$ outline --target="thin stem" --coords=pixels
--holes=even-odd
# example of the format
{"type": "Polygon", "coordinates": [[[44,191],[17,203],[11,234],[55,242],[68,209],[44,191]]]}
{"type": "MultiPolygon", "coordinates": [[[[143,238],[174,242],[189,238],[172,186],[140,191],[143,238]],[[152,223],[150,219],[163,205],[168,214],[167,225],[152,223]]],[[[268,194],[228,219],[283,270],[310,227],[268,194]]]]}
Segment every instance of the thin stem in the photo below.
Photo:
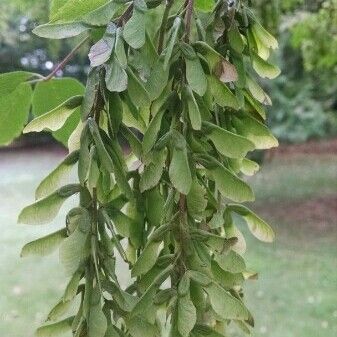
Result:
{"type": "Polygon", "coordinates": [[[131,3],[124,12],[118,19],[116,23],[118,27],[121,27],[124,23],[130,19],[133,9],[133,3],[131,3]]]}
{"type": "Polygon", "coordinates": [[[59,70],[63,69],[64,67],[70,60],[81,47],[89,40],[90,36],[87,36],[77,45],[71,51],[54,69],[49,75],[43,78],[43,81],[47,81],[53,78],[59,70]]]}
{"type": "Polygon", "coordinates": [[[191,27],[192,16],[193,14],[194,0],[188,0],[186,6],[185,25],[185,42],[188,43],[190,39],[191,27]]]}
{"type": "Polygon", "coordinates": [[[159,32],[158,45],[158,54],[160,55],[163,49],[164,40],[165,32],[167,27],[167,23],[169,15],[170,10],[173,4],[174,0],[167,0],[166,2],[166,6],[163,14],[162,21],[159,32]]]}

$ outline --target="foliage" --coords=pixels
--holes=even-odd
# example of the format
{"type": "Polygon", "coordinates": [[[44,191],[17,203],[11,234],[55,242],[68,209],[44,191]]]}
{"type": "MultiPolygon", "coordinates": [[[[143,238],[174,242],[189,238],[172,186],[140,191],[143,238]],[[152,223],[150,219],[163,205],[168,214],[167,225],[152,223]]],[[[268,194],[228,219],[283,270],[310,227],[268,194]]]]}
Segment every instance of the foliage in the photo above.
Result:
{"type": "Polygon", "coordinates": [[[273,229],[242,202],[254,201],[254,192],[240,174],[253,175],[258,169],[258,165],[245,157],[250,150],[276,147],[278,142],[265,124],[266,113],[263,106],[272,103],[254,77],[254,71],[262,78],[274,79],[281,71],[269,61],[270,51],[279,47],[275,38],[264,29],[245,2],[222,1],[216,4],[212,1],[165,2],[135,0],[130,3],[101,0],[54,0],[51,7],[50,22],[34,29],[37,36],[60,39],[87,34],[83,40],[48,77],[21,71],[0,75],[0,92],[3,102],[21,113],[8,115],[7,108],[0,111],[7,133],[0,143],[9,143],[22,129],[32,101],[35,118],[24,128],[24,132],[52,131],[54,136],[68,144],[70,155],[38,186],[36,202],[24,208],[19,216],[19,223],[34,225],[45,224],[54,219],[65,200],[75,195],[79,195],[79,205],[68,212],[65,228],[29,243],[23,248],[22,255],[45,255],[59,247],[61,262],[70,278],[63,297],[48,314],[47,324],[37,329],[37,336],[55,336],[70,329],[75,336],[103,337],[112,336],[163,336],[167,320],[171,337],[224,336],[227,324],[234,322],[247,333],[254,324],[254,320],[244,301],[242,287],[244,280],[250,278],[243,256],[245,246],[244,237],[236,226],[233,215],[244,219],[251,234],[261,241],[270,242],[274,239],[273,229]],[[88,54],[91,65],[85,89],[73,79],[51,79],[73,54],[89,39],[92,46],[88,54]],[[132,271],[128,287],[122,290],[116,268],[116,260],[121,261],[132,271]],[[76,165],[78,172],[78,182],[62,186],[62,180],[76,165]],[[127,156],[119,142],[122,135],[132,150],[127,156]],[[161,17],[156,33],[147,16],[161,17]],[[80,303],[74,317],[69,313],[73,302],[80,303]],[[80,117],[68,123],[78,113],[80,117]]]}

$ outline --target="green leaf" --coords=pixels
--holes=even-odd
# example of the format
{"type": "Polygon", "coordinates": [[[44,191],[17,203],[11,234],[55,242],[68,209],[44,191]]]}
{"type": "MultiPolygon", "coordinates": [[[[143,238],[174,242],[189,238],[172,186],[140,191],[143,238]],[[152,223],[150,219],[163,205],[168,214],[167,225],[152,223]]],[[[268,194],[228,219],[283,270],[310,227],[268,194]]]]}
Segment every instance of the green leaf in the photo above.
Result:
{"type": "Polygon", "coordinates": [[[150,99],[149,94],[145,88],[143,83],[142,82],[134,73],[129,67],[127,71],[129,78],[128,87],[128,91],[132,101],[135,105],[135,106],[139,107],[148,106],[150,103],[150,99]]]}
{"type": "Polygon", "coordinates": [[[36,333],[36,337],[53,337],[60,336],[69,331],[71,331],[72,323],[74,319],[74,317],[69,317],[59,322],[51,324],[45,325],[37,329],[36,333]]]}
{"type": "Polygon", "coordinates": [[[233,116],[232,122],[237,131],[243,136],[247,138],[254,143],[256,149],[267,149],[278,146],[278,142],[276,138],[272,134],[270,130],[262,123],[253,117],[248,115],[249,114],[244,114],[239,117],[233,116]]]}
{"type": "Polygon", "coordinates": [[[205,93],[207,89],[207,79],[202,67],[200,61],[198,57],[197,57],[192,60],[187,58],[185,58],[186,68],[186,78],[189,85],[194,92],[196,92],[199,96],[203,96],[205,93]]]}
{"type": "Polygon", "coordinates": [[[54,191],[62,186],[63,181],[69,176],[73,167],[78,160],[80,152],[76,151],[71,153],[51,172],[48,176],[43,179],[37,188],[35,194],[36,200],[47,196],[54,191]]]}
{"type": "MultiPolygon", "coordinates": [[[[59,79],[54,79],[47,81],[43,81],[36,84],[33,96],[32,105],[32,112],[35,117],[45,114],[45,113],[54,109],[58,106],[72,97],[84,94],[84,87],[78,80],[71,78],[61,78],[59,79]]],[[[63,127],[59,130],[52,133],[53,137],[66,146],[69,138],[78,124],[80,119],[79,107],[67,120],[63,127]]]]}
{"type": "Polygon", "coordinates": [[[163,62],[159,59],[158,59],[154,65],[152,69],[149,77],[145,85],[145,87],[149,94],[151,101],[152,101],[159,97],[163,91],[166,85],[167,85],[169,73],[168,69],[164,70],[163,62]]]}
{"type": "Polygon", "coordinates": [[[261,241],[270,242],[274,241],[275,236],[274,232],[270,226],[247,207],[242,205],[233,204],[229,204],[228,209],[238,214],[243,217],[247,224],[249,229],[254,236],[261,241]]]}
{"type": "Polygon", "coordinates": [[[243,52],[245,45],[243,39],[237,26],[238,25],[232,25],[231,28],[228,33],[228,37],[230,45],[236,52],[240,54],[243,52]]]}
{"type": "Polygon", "coordinates": [[[38,36],[43,38],[52,39],[63,39],[73,37],[78,35],[88,30],[90,27],[80,22],[74,22],[72,23],[49,24],[44,24],[37,27],[33,29],[33,33],[38,36]]]}
{"type": "Polygon", "coordinates": [[[240,107],[239,103],[234,95],[227,86],[214,76],[208,76],[208,84],[211,89],[212,96],[213,96],[216,103],[222,107],[229,107],[238,110],[240,107]]]}
{"type": "Polygon", "coordinates": [[[54,6],[50,16],[51,21],[54,22],[60,21],[63,22],[73,21],[80,18],[104,5],[110,1],[108,0],[89,0],[83,1],[73,0],[69,0],[64,2],[62,6],[54,6]]]}
{"type": "Polygon", "coordinates": [[[208,294],[211,304],[215,312],[223,319],[228,319],[247,320],[249,317],[249,312],[246,308],[241,301],[234,297],[222,287],[214,283],[204,289],[208,294]]]}
{"type": "Polygon", "coordinates": [[[192,179],[191,172],[189,166],[186,148],[182,149],[174,148],[172,158],[169,169],[169,176],[172,183],[175,188],[181,193],[187,195],[189,192],[192,185],[192,179]]]}
{"type": "Polygon", "coordinates": [[[43,130],[47,130],[54,131],[58,130],[65,124],[67,120],[77,108],[81,105],[83,97],[81,96],[77,96],[70,98],[65,102],[60,105],[54,109],[36,118],[32,121],[25,127],[23,131],[24,133],[35,132],[39,132],[43,130]]]}
{"type": "Polygon", "coordinates": [[[182,23],[182,21],[180,17],[178,15],[175,19],[171,29],[171,32],[168,44],[166,50],[165,48],[164,66],[164,70],[168,69],[167,68],[172,55],[173,49],[175,45],[180,27],[182,23]]]}
{"type": "Polygon", "coordinates": [[[257,163],[253,161],[246,158],[245,157],[242,161],[240,169],[240,171],[244,174],[248,176],[252,176],[257,172],[259,171],[260,167],[257,163]]]}
{"type": "Polygon", "coordinates": [[[252,65],[254,69],[260,77],[264,78],[273,79],[277,77],[281,73],[280,69],[276,66],[270,63],[269,63],[263,59],[258,55],[256,53],[252,53],[251,55],[252,59],[252,65]]]}
{"type": "Polygon", "coordinates": [[[163,168],[164,168],[167,155],[167,151],[163,150],[159,152],[157,151],[152,152],[151,161],[144,167],[144,171],[141,176],[140,183],[140,190],[142,193],[147,190],[149,190],[156,186],[159,182],[163,172],[163,168]]]}
{"type": "Polygon", "coordinates": [[[200,130],[201,128],[201,116],[199,108],[192,91],[190,87],[186,86],[183,92],[185,104],[187,104],[188,113],[191,123],[193,129],[196,130],[200,130]]]}
{"type": "Polygon", "coordinates": [[[79,185],[68,185],[59,189],[55,192],[48,196],[24,208],[21,212],[18,218],[18,223],[26,224],[37,225],[48,223],[54,219],[58,213],[62,205],[67,198],[74,194],[79,192],[79,185]]]}
{"type": "Polygon", "coordinates": [[[232,250],[231,250],[226,254],[216,254],[215,256],[215,260],[224,271],[227,271],[233,273],[241,273],[245,271],[246,267],[244,259],[239,254],[232,250]]]}
{"type": "MultiPolygon", "coordinates": [[[[27,121],[30,107],[32,92],[31,87],[27,84],[23,84],[18,85],[15,90],[15,84],[8,84],[9,94],[0,95],[0,116],[1,120],[0,127],[0,145],[4,144],[8,144],[13,141],[13,139],[20,135],[24,125],[27,121]]],[[[6,89],[0,88],[2,92],[6,92],[6,89]]],[[[1,83],[5,85],[8,81],[6,80],[1,83]]]]}
{"type": "Polygon", "coordinates": [[[272,102],[270,98],[264,90],[258,85],[256,81],[255,81],[250,77],[247,76],[246,78],[247,84],[248,89],[252,96],[259,102],[265,105],[272,105],[272,102]]]}
{"type": "Polygon", "coordinates": [[[112,92],[121,92],[127,89],[128,83],[128,77],[126,72],[115,58],[112,58],[105,66],[106,70],[105,81],[106,81],[107,89],[112,92]]]}
{"type": "Polygon", "coordinates": [[[120,334],[119,334],[114,326],[110,324],[111,325],[108,325],[106,333],[104,337],[121,337],[120,334]]]}
{"type": "Polygon", "coordinates": [[[65,228],[60,230],[46,236],[33,241],[26,244],[22,249],[20,256],[23,257],[34,255],[40,256],[44,256],[53,253],[67,236],[67,232],[65,228]]]}
{"type": "Polygon", "coordinates": [[[102,310],[100,298],[101,295],[98,287],[96,287],[91,295],[90,308],[90,312],[88,322],[88,337],[104,337],[105,334],[107,329],[107,320],[102,310]]]}
{"type": "Polygon", "coordinates": [[[222,195],[228,198],[237,202],[252,201],[254,200],[254,195],[250,187],[244,181],[240,179],[223,166],[219,165],[218,167],[210,169],[209,171],[215,182],[217,187],[222,195]]]}
{"type": "Polygon", "coordinates": [[[158,256],[158,250],[161,244],[161,242],[152,242],[150,240],[139,257],[136,262],[132,269],[132,277],[137,277],[144,274],[150,270],[155,264],[157,260],[158,256]]]}
{"type": "Polygon", "coordinates": [[[48,316],[47,320],[54,321],[58,320],[68,312],[72,304],[72,301],[64,301],[62,300],[56,304],[51,310],[48,315],[48,316]]]}
{"type": "Polygon", "coordinates": [[[88,249],[86,245],[88,237],[88,233],[90,226],[90,219],[88,213],[84,213],[81,215],[79,215],[79,220],[77,221],[82,221],[71,235],[63,241],[60,247],[59,253],[60,261],[64,268],[67,275],[71,275],[76,272],[79,267],[89,253],[88,249]]]}
{"type": "Polygon", "coordinates": [[[152,148],[157,140],[158,134],[160,130],[162,118],[165,110],[161,108],[158,112],[152,119],[144,135],[142,145],[144,154],[148,153],[152,148]]]}
{"type": "Polygon", "coordinates": [[[215,5],[215,4],[214,0],[196,0],[195,5],[197,10],[198,10],[202,12],[206,12],[207,13],[212,11],[215,5]]]}
{"type": "Polygon", "coordinates": [[[206,137],[212,141],[219,152],[224,155],[231,158],[241,158],[246,156],[248,152],[255,149],[254,143],[246,138],[231,132],[216,125],[212,124],[208,122],[204,122],[203,124],[206,128],[210,130],[210,133],[206,133],[206,137]]]}
{"type": "Polygon", "coordinates": [[[144,320],[142,317],[136,316],[127,321],[127,326],[130,333],[133,337],[157,337],[159,332],[157,326],[150,323],[144,320]]]}
{"type": "Polygon", "coordinates": [[[9,95],[12,93],[17,89],[19,85],[28,80],[36,74],[28,72],[22,71],[18,71],[14,72],[4,73],[0,74],[0,97],[7,96],[5,95],[9,95]]]}
{"type": "Polygon", "coordinates": [[[187,204],[187,208],[188,212],[194,219],[198,220],[202,220],[204,216],[204,212],[206,208],[207,204],[206,193],[204,187],[199,184],[197,179],[194,179],[190,190],[186,198],[187,204]]]}
{"type": "Polygon", "coordinates": [[[142,10],[135,5],[132,16],[125,25],[123,32],[123,36],[125,40],[132,48],[137,49],[141,48],[145,43],[146,36],[145,35],[145,16],[144,12],[146,11],[146,4],[144,0],[137,0],[139,4],[137,5],[142,7],[142,10]]]}
{"type": "Polygon", "coordinates": [[[263,43],[267,48],[276,49],[278,48],[278,43],[276,39],[265,29],[264,28],[261,24],[256,21],[256,22],[253,23],[251,27],[254,37],[263,43]]]}
{"type": "Polygon", "coordinates": [[[103,64],[108,61],[111,55],[115,45],[116,35],[116,30],[117,28],[115,24],[111,23],[107,27],[106,31],[102,38],[93,45],[90,50],[88,55],[90,62],[90,67],[96,67],[103,64]]]}
{"type": "Polygon", "coordinates": [[[196,323],[197,316],[195,307],[189,296],[183,296],[178,298],[178,304],[177,322],[178,330],[183,337],[188,337],[189,335],[196,323]]]}
{"type": "Polygon", "coordinates": [[[63,301],[70,301],[76,296],[78,287],[80,282],[81,278],[82,271],[78,271],[76,272],[75,272],[69,281],[66,287],[65,292],[63,296],[63,301]]]}

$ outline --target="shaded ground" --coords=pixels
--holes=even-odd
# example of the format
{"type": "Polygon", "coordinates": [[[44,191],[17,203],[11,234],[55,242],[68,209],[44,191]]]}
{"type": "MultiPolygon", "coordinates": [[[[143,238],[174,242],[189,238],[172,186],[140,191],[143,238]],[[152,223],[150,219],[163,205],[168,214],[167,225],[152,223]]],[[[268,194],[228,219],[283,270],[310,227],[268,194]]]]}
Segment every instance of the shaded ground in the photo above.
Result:
{"type": "MultiPolygon", "coordinates": [[[[277,234],[277,241],[271,245],[259,243],[248,233],[244,224],[239,224],[241,229],[246,233],[248,249],[246,256],[248,267],[259,272],[259,280],[249,282],[246,287],[248,304],[256,319],[256,329],[252,336],[289,337],[337,337],[337,305],[336,301],[337,281],[337,158],[337,140],[327,142],[280,149],[266,162],[258,175],[250,180],[256,192],[257,203],[253,205],[257,213],[272,224],[277,234]],[[315,149],[312,154],[309,148],[315,149]]],[[[0,244],[2,252],[0,256],[0,335],[7,337],[32,337],[34,331],[46,316],[51,305],[58,300],[67,281],[57,260],[57,254],[44,258],[19,258],[20,249],[24,243],[63,226],[65,212],[73,201],[64,206],[61,213],[51,225],[43,226],[28,226],[16,225],[16,219],[19,209],[33,201],[34,190],[41,178],[49,172],[63,157],[63,151],[31,150],[19,150],[14,152],[0,151],[0,244]]],[[[234,336],[238,337],[244,334],[234,332],[234,336]]]]}

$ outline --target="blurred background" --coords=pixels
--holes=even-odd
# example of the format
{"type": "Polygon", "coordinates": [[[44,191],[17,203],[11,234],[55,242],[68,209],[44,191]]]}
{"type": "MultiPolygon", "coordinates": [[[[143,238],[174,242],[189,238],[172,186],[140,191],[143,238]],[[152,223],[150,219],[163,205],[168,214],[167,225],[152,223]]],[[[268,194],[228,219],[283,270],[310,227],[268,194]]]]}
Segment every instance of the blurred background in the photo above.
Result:
{"type": "MultiPolygon", "coordinates": [[[[280,148],[259,154],[262,167],[260,173],[250,180],[256,192],[257,202],[253,206],[259,214],[272,224],[277,234],[276,242],[270,245],[259,243],[247,234],[247,263],[250,269],[259,271],[259,279],[246,285],[247,301],[256,317],[256,328],[252,336],[289,337],[337,337],[337,80],[337,0],[254,0],[253,4],[264,25],[280,40],[280,48],[274,58],[282,69],[282,75],[278,79],[262,84],[272,98],[274,104],[269,110],[269,124],[281,143],[280,148]]],[[[31,337],[38,326],[45,318],[51,305],[58,300],[67,281],[57,260],[57,254],[44,258],[19,259],[20,250],[23,244],[53,230],[63,224],[66,205],[58,218],[50,226],[32,227],[16,225],[17,214],[22,207],[33,201],[34,191],[38,183],[63,157],[67,151],[46,134],[41,137],[27,136],[18,138],[10,147],[0,149],[0,246],[2,251],[0,258],[0,335],[8,337],[31,337]]],[[[0,0],[0,73],[21,69],[46,74],[70,51],[76,40],[62,41],[49,41],[38,38],[30,33],[36,23],[48,21],[48,0],[0,0]]],[[[57,76],[74,76],[83,82],[87,68],[86,51],[85,47],[57,76]]],[[[234,336],[242,335],[233,330],[234,336]]]]}

